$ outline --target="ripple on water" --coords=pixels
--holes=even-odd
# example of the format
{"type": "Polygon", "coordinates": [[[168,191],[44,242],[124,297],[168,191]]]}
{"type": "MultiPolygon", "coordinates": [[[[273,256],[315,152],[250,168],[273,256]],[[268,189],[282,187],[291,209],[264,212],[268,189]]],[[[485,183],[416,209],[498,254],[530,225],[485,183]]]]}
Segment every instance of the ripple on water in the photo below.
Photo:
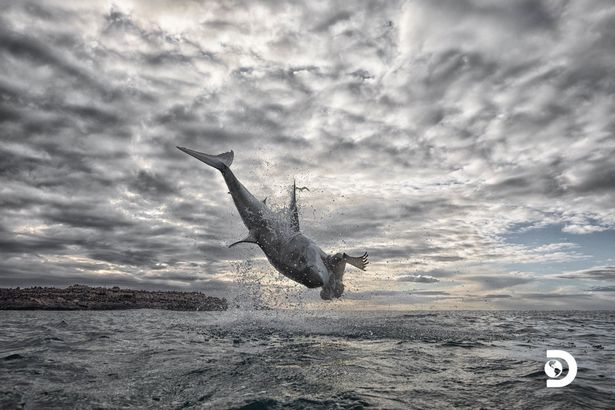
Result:
{"type": "Polygon", "coordinates": [[[174,408],[360,408],[364,407],[395,408],[465,407],[470,408],[538,408],[546,406],[557,408],[605,408],[613,402],[615,336],[612,331],[615,314],[602,312],[580,314],[581,320],[572,312],[433,312],[426,313],[273,311],[200,313],[150,311],[112,312],[2,312],[10,325],[2,329],[0,380],[7,381],[0,388],[0,408],[149,407],[174,408]],[[561,348],[564,344],[579,362],[579,376],[566,389],[546,389],[543,368],[546,349],[561,348]]]}

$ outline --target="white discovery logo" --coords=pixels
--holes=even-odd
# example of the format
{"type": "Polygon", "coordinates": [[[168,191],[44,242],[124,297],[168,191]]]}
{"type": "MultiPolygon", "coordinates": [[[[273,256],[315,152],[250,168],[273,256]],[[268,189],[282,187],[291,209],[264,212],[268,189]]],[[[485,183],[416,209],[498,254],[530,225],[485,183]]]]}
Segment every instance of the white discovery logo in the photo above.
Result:
{"type": "Polygon", "coordinates": [[[575,379],[577,372],[577,364],[573,356],[567,352],[562,350],[547,350],[546,354],[547,358],[552,359],[547,361],[544,368],[545,372],[550,379],[547,380],[547,387],[563,387],[568,385],[575,379]],[[562,364],[557,358],[564,360],[568,365],[568,372],[566,376],[561,379],[555,379],[562,374],[563,370],[562,364]]]}

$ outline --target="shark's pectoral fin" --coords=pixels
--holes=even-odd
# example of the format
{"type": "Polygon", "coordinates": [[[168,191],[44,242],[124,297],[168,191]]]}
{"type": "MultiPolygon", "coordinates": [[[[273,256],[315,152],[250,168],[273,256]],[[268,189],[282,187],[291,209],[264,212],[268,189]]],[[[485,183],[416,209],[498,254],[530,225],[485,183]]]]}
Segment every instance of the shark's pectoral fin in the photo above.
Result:
{"type": "Polygon", "coordinates": [[[239,241],[233,243],[228,247],[230,248],[238,244],[243,243],[257,243],[255,236],[251,233],[249,233],[247,237],[239,241]]]}
{"type": "Polygon", "coordinates": [[[362,256],[358,257],[352,257],[348,255],[345,252],[343,255],[344,260],[349,264],[350,264],[358,268],[358,269],[365,270],[366,266],[369,264],[367,251],[362,256]]]}

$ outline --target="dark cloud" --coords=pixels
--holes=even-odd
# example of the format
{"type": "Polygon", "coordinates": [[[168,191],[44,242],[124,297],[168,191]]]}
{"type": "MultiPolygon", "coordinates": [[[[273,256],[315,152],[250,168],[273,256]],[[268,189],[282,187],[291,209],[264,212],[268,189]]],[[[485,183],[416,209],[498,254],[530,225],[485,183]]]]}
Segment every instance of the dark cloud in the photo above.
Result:
{"type": "Polygon", "coordinates": [[[610,280],[615,280],[615,267],[609,266],[604,267],[599,267],[567,273],[559,276],[560,278],[569,279],[578,279],[601,280],[607,281],[610,280]]]}
{"type": "Polygon", "coordinates": [[[406,296],[410,293],[406,292],[383,290],[378,290],[374,291],[369,291],[349,292],[343,296],[348,299],[364,300],[368,300],[372,298],[381,297],[395,297],[406,296]]]}
{"type": "Polygon", "coordinates": [[[589,290],[591,291],[596,292],[615,292],[615,285],[611,286],[605,286],[593,287],[589,290]]]}
{"type": "MultiPolygon", "coordinates": [[[[605,264],[570,247],[509,243],[505,234],[518,225],[560,224],[581,236],[615,228],[612,214],[615,148],[610,141],[615,130],[612,71],[615,61],[612,6],[606,2],[520,1],[493,4],[472,0],[434,2],[419,0],[411,2],[358,2],[349,9],[337,4],[316,7],[308,3],[292,3],[281,9],[275,3],[261,2],[230,6],[223,3],[160,3],[70,4],[58,2],[4,2],[0,33],[0,227],[0,251],[4,263],[0,283],[35,282],[35,278],[88,277],[87,273],[132,281],[165,281],[198,285],[233,270],[231,262],[263,256],[253,247],[228,250],[225,246],[246,234],[218,173],[175,149],[177,144],[212,153],[235,150],[234,172],[254,194],[274,205],[288,203],[287,189],[293,177],[311,189],[299,197],[303,229],[327,251],[369,252],[372,263],[364,278],[371,291],[402,281],[437,284],[443,289],[463,281],[486,291],[530,284],[542,292],[549,283],[536,275],[492,274],[516,266],[584,259],[588,266],[605,264]]],[[[587,286],[573,280],[611,280],[610,267],[561,274],[582,292],[587,286]]]]}
{"type": "Polygon", "coordinates": [[[458,275],[460,273],[457,271],[452,271],[440,269],[434,269],[426,272],[424,273],[428,275],[437,278],[447,278],[458,275]]]}
{"type": "Polygon", "coordinates": [[[323,31],[328,30],[332,26],[340,22],[350,19],[353,14],[347,11],[340,11],[331,16],[327,18],[319,24],[312,30],[317,31],[323,31]]]}
{"type": "Polygon", "coordinates": [[[510,274],[502,274],[500,275],[480,275],[464,276],[463,279],[478,283],[482,289],[488,290],[503,289],[532,282],[535,279],[531,278],[517,276],[510,274]]]}
{"type": "Polygon", "coordinates": [[[133,181],[130,182],[129,187],[144,196],[158,198],[177,193],[176,188],[164,178],[160,176],[141,169],[137,174],[133,181]]]}
{"type": "Polygon", "coordinates": [[[584,166],[582,172],[580,173],[578,181],[570,182],[571,188],[580,193],[583,194],[611,192],[615,190],[615,162],[610,159],[604,159],[598,160],[588,160],[584,166]]]}
{"type": "Polygon", "coordinates": [[[413,291],[412,294],[430,296],[446,296],[451,294],[445,291],[432,291],[426,290],[424,291],[413,291]]]}
{"type": "Polygon", "coordinates": [[[51,253],[65,250],[68,244],[61,242],[56,238],[50,237],[23,235],[13,235],[9,233],[3,233],[0,239],[0,251],[6,255],[9,255],[13,253],[25,253],[33,256],[40,253],[51,253]]]}
{"type": "Polygon", "coordinates": [[[117,212],[109,211],[93,206],[79,204],[73,206],[69,205],[64,207],[58,207],[52,210],[42,212],[39,216],[46,220],[48,224],[61,224],[68,227],[83,228],[91,228],[99,230],[111,230],[124,227],[130,227],[132,222],[117,212]]]}
{"type": "Polygon", "coordinates": [[[33,275],[28,272],[20,272],[16,275],[11,275],[11,272],[3,271],[5,275],[3,279],[3,286],[8,287],[51,286],[65,287],[75,284],[83,284],[91,286],[98,286],[111,287],[116,286],[147,290],[176,290],[179,288],[183,288],[188,291],[202,291],[210,295],[223,296],[228,297],[229,290],[233,287],[232,283],[212,279],[204,280],[198,277],[144,278],[138,278],[124,277],[109,275],[102,278],[93,276],[75,274],[70,276],[66,276],[43,274],[35,274],[33,275]]]}
{"type": "Polygon", "coordinates": [[[528,170],[525,175],[516,175],[506,176],[504,179],[485,186],[488,195],[496,195],[506,197],[517,195],[534,195],[538,192],[546,197],[557,197],[565,194],[566,188],[560,176],[552,170],[528,170]]]}
{"type": "Polygon", "coordinates": [[[89,86],[98,91],[104,93],[104,88],[96,79],[89,75],[85,70],[63,58],[60,52],[56,53],[46,44],[42,43],[37,39],[28,35],[14,31],[8,30],[5,24],[0,31],[0,51],[8,54],[14,57],[24,59],[30,62],[44,66],[49,65],[57,68],[57,72],[67,76],[78,80],[81,84],[89,86]]]}
{"type": "Polygon", "coordinates": [[[122,250],[110,248],[110,249],[93,250],[88,256],[93,259],[108,262],[112,264],[149,267],[158,263],[157,256],[157,252],[154,250],[122,250]]]}
{"type": "Polygon", "coordinates": [[[519,295],[520,297],[530,299],[547,299],[545,300],[552,299],[570,300],[583,299],[587,299],[593,297],[589,294],[577,293],[569,293],[565,294],[557,293],[524,293],[519,295]]]}

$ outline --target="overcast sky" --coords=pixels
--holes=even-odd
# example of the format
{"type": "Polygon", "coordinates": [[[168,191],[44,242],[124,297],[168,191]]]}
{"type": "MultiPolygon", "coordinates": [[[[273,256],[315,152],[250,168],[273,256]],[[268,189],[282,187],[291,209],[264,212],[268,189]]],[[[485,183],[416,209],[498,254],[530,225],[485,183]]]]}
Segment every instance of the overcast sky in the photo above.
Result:
{"type": "Polygon", "coordinates": [[[302,229],[328,252],[370,253],[369,271],[347,270],[345,304],[422,307],[495,308],[615,308],[615,12],[613,1],[504,1],[468,0],[296,2],[64,1],[2,1],[0,23],[0,286],[89,284],[196,289],[223,296],[256,272],[263,287],[318,297],[318,291],[307,291],[273,271],[255,245],[226,246],[246,235],[219,173],[174,148],[179,145],[214,154],[234,149],[234,173],[255,195],[284,205],[293,177],[311,190],[299,193],[302,229]]]}

